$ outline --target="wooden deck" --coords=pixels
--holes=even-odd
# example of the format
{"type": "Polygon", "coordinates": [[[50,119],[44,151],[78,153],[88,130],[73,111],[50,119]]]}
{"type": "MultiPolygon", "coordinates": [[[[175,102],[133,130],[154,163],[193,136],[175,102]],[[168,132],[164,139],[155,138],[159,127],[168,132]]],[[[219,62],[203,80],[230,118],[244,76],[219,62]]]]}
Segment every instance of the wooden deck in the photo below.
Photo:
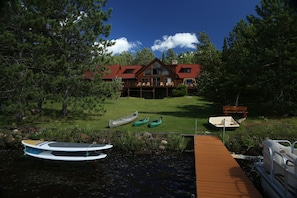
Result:
{"type": "Polygon", "coordinates": [[[196,176],[196,187],[197,197],[202,198],[231,198],[235,197],[242,198],[262,198],[262,196],[253,184],[249,179],[233,157],[231,155],[227,149],[223,144],[221,140],[216,137],[210,136],[200,136],[196,135],[194,138],[195,162],[196,176]]]}

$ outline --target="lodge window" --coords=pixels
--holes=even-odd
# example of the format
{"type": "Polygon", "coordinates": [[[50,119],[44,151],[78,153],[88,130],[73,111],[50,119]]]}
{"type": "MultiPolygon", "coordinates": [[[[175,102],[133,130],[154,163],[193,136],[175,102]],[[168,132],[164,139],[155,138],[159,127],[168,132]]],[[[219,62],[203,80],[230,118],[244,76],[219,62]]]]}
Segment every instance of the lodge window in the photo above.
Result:
{"type": "Polygon", "coordinates": [[[191,68],[181,68],[180,71],[180,73],[191,73],[191,68]]]}
{"type": "Polygon", "coordinates": [[[187,85],[193,84],[193,79],[186,79],[185,82],[186,86],[187,85]]]}
{"type": "Polygon", "coordinates": [[[165,82],[167,83],[171,83],[172,79],[171,81],[171,78],[165,78],[165,82]]]}
{"type": "Polygon", "coordinates": [[[153,75],[160,75],[160,70],[158,69],[154,69],[153,67],[153,75]]]}
{"type": "Polygon", "coordinates": [[[142,78],[142,82],[146,82],[144,83],[148,82],[148,78],[142,78]]]}
{"type": "Polygon", "coordinates": [[[165,68],[160,65],[160,64],[156,62],[157,63],[155,63],[150,67],[145,70],[144,75],[148,76],[149,75],[154,75],[154,76],[158,75],[162,75],[164,76],[169,75],[169,71],[165,68]]]}
{"type": "Polygon", "coordinates": [[[161,74],[161,70],[159,69],[161,69],[161,65],[157,62],[155,62],[152,66],[152,71],[153,75],[160,75],[161,74]]]}
{"type": "Polygon", "coordinates": [[[128,74],[132,74],[134,70],[135,69],[127,69],[122,73],[128,74]]]}
{"type": "Polygon", "coordinates": [[[146,69],[144,73],[144,75],[150,75],[151,73],[151,68],[150,67],[146,69]]]}

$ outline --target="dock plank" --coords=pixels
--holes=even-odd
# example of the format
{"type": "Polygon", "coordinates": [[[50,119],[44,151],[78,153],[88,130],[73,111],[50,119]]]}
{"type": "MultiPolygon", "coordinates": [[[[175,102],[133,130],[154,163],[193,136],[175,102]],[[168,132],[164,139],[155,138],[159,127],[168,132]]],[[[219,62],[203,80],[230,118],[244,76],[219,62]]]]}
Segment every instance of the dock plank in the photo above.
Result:
{"type": "Polygon", "coordinates": [[[227,149],[223,144],[221,140],[216,137],[212,136],[202,135],[195,135],[194,138],[195,164],[196,174],[196,185],[197,197],[202,198],[231,198],[235,197],[246,198],[262,198],[262,196],[241,168],[236,161],[231,155],[227,149]]]}

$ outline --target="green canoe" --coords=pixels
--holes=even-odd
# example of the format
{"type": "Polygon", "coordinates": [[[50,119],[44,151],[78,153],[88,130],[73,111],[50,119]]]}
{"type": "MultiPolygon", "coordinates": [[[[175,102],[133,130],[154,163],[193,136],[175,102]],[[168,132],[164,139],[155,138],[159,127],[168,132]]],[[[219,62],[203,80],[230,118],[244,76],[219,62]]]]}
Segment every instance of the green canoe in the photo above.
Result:
{"type": "Polygon", "coordinates": [[[146,118],[139,120],[135,121],[133,125],[134,126],[138,126],[146,124],[149,122],[149,117],[146,117],[146,118]]]}
{"type": "Polygon", "coordinates": [[[162,117],[161,117],[158,119],[153,121],[147,126],[151,127],[149,128],[156,127],[162,124],[162,117]]]}

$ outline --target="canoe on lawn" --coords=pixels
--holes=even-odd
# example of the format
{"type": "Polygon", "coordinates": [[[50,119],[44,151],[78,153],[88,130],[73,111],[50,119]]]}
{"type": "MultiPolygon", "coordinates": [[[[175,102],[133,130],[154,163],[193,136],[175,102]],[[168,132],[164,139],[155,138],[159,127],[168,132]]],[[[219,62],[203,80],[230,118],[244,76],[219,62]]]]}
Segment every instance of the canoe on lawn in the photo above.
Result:
{"type": "Polygon", "coordinates": [[[150,119],[151,118],[147,117],[146,118],[138,120],[134,122],[133,126],[138,126],[143,125],[148,123],[150,119]]]}
{"type": "Polygon", "coordinates": [[[136,119],[138,115],[138,111],[137,111],[132,114],[121,118],[116,120],[110,120],[109,123],[109,127],[111,128],[119,126],[132,122],[136,119]]]}
{"type": "Polygon", "coordinates": [[[156,127],[162,124],[162,117],[161,117],[158,119],[153,121],[147,126],[151,127],[149,128],[156,127]]]}

